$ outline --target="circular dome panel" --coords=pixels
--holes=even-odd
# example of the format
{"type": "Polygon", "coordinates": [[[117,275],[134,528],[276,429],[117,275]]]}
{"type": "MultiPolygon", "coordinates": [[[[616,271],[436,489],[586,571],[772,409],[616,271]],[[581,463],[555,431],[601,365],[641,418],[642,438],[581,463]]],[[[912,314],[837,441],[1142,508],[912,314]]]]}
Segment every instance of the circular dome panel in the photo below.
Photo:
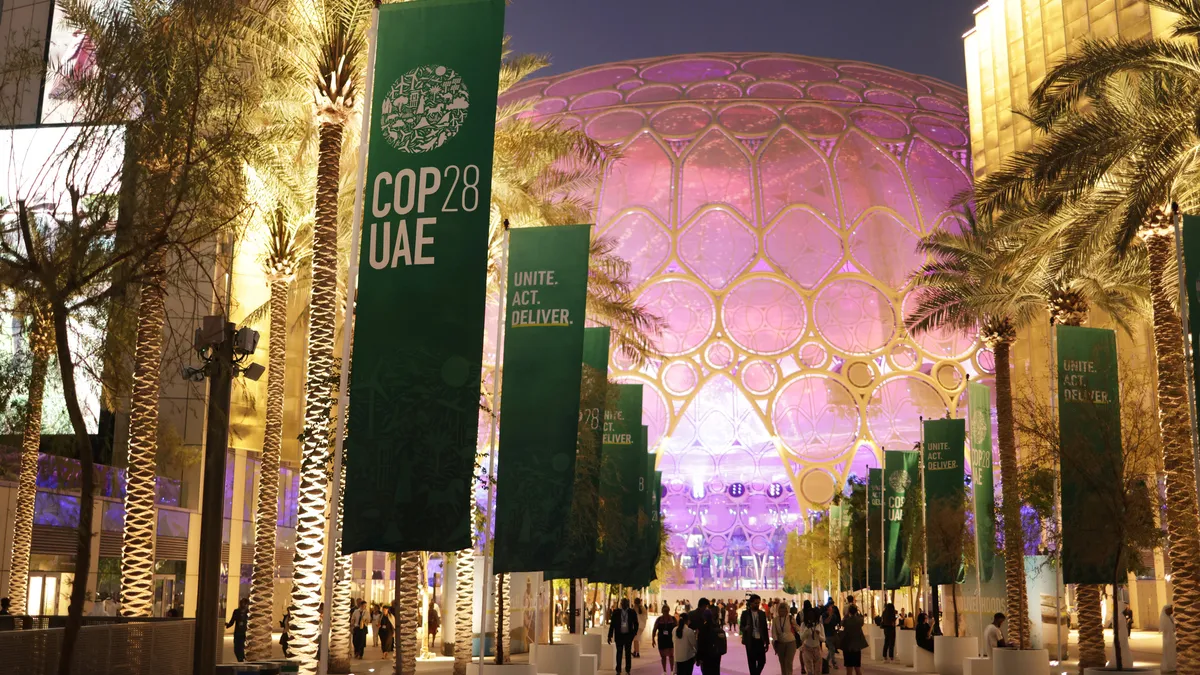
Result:
{"type": "Polygon", "coordinates": [[[832,282],[820,292],[815,302],[814,315],[817,330],[834,347],[848,354],[863,355],[874,353],[886,345],[894,336],[897,326],[895,311],[886,296],[874,286],[861,281],[844,279],[832,282]]]}
{"type": "Polygon", "coordinates": [[[694,349],[702,343],[712,331],[715,319],[715,310],[712,299],[703,289],[696,284],[680,280],[665,280],[656,283],[643,293],[638,303],[665,322],[665,326],[658,344],[659,351],[667,355],[680,355],[694,349]]]}
{"type": "Polygon", "coordinates": [[[806,318],[804,302],[797,292],[780,281],[768,278],[754,278],[737,286],[724,299],[722,311],[723,323],[731,339],[745,350],[758,354],[777,354],[791,349],[804,333],[806,318]]]}
{"type": "Polygon", "coordinates": [[[844,385],[831,377],[815,375],[806,375],[791,381],[778,393],[774,403],[773,418],[780,440],[798,457],[818,462],[835,459],[852,447],[857,438],[860,422],[859,406],[856,399],[844,385]]]}
{"type": "Polygon", "coordinates": [[[832,501],[836,491],[836,481],[832,475],[826,471],[815,469],[807,472],[801,477],[800,486],[801,494],[808,503],[815,506],[827,504],[832,501]]]}
{"type": "Polygon", "coordinates": [[[868,406],[868,427],[878,446],[896,449],[909,449],[921,439],[920,419],[942,418],[947,411],[946,403],[936,389],[926,381],[912,376],[904,376],[890,379],[878,386],[871,396],[868,406]]]}

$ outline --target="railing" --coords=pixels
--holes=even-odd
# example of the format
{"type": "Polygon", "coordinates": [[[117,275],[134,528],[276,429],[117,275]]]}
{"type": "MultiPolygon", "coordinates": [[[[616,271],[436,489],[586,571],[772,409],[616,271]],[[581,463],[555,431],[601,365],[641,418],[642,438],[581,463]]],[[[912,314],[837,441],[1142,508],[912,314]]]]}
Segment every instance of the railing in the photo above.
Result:
{"type": "MultiPolygon", "coordinates": [[[[172,619],[158,621],[106,622],[82,626],[73,656],[71,672],[81,675],[186,675],[192,671],[192,644],[194,632],[194,621],[190,619],[172,619]]],[[[50,617],[14,617],[20,624],[17,630],[0,631],[0,669],[7,675],[57,675],[64,628],[24,628],[42,623],[50,617]]]]}

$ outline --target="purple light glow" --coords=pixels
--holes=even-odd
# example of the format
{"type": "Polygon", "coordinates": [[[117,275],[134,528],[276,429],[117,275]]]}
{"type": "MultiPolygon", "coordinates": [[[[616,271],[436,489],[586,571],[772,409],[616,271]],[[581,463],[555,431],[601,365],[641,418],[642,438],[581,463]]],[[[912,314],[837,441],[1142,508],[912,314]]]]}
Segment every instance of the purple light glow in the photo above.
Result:
{"type": "Polygon", "coordinates": [[[970,185],[966,94],[939,81],[868,64],[774,54],[709,54],[608,64],[524,84],[508,98],[539,97],[537,117],[585,129],[596,140],[620,145],[622,154],[595,195],[597,232],[617,238],[619,253],[629,260],[639,301],[665,320],[660,359],[637,372],[615,356],[613,380],[646,383],[646,413],[665,483],[663,508],[673,550],[684,558],[689,576],[715,588],[777,587],[783,534],[802,525],[802,513],[826,505],[850,473],[865,475],[883,445],[910,447],[919,435],[917,417],[956,413],[966,374],[976,377],[992,368],[991,354],[979,352],[972,336],[940,333],[912,340],[901,325],[909,275],[923,260],[914,248],[923,233],[962,226],[949,202],[970,185]]]}

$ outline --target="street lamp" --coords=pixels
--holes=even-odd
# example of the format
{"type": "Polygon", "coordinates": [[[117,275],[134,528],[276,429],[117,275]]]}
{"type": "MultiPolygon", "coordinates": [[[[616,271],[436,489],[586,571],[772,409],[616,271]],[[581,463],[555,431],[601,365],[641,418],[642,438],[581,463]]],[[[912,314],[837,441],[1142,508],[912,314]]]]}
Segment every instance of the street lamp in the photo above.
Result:
{"type": "Polygon", "coordinates": [[[205,316],[194,334],[194,349],[205,365],[197,368],[184,367],[182,374],[186,380],[196,382],[209,380],[209,390],[204,463],[197,604],[193,658],[193,675],[213,675],[221,643],[223,618],[218,615],[224,496],[224,483],[230,416],[232,382],[234,375],[242,375],[256,382],[266,370],[261,364],[247,362],[257,347],[259,333],[246,327],[238,329],[223,316],[205,316]]]}

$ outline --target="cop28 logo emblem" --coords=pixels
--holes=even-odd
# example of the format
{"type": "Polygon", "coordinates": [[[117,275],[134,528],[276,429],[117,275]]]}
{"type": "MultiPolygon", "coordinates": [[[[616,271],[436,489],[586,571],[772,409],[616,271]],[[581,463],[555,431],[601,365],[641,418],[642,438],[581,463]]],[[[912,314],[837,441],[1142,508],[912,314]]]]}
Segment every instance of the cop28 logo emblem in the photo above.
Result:
{"type": "Polygon", "coordinates": [[[393,83],[381,105],[380,129],[388,144],[405,153],[416,154],[434,150],[453,138],[466,120],[469,104],[468,91],[461,77],[451,69],[438,65],[423,65],[412,69],[393,83]]]}
{"type": "Polygon", "coordinates": [[[889,474],[888,479],[889,484],[893,492],[900,493],[905,491],[911,482],[908,472],[903,470],[899,471],[894,471],[889,474]]]}
{"type": "MultiPolygon", "coordinates": [[[[971,426],[970,430],[972,447],[981,449],[983,444],[989,433],[989,422],[988,415],[981,410],[976,410],[971,415],[971,426]]],[[[987,453],[976,449],[973,453],[973,460],[981,468],[985,468],[990,465],[991,458],[987,453]],[[982,463],[985,459],[988,463],[986,465],[982,463]]]]}

